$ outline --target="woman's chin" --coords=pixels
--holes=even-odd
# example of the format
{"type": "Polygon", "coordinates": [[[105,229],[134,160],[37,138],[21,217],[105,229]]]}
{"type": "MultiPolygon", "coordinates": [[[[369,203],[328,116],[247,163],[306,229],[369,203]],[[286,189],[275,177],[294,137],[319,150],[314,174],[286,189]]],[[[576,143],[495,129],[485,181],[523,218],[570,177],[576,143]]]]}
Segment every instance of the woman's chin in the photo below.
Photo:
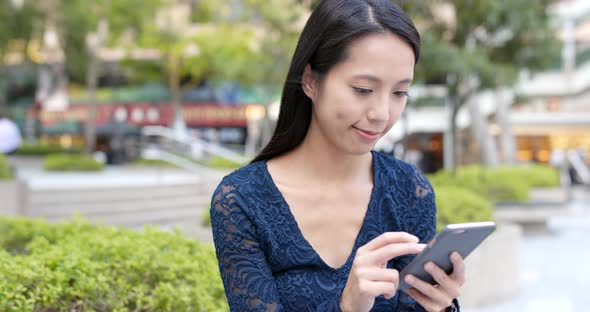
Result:
{"type": "Polygon", "coordinates": [[[354,146],[348,146],[344,148],[345,152],[350,155],[361,156],[371,152],[376,144],[368,144],[358,145],[358,144],[354,146]]]}

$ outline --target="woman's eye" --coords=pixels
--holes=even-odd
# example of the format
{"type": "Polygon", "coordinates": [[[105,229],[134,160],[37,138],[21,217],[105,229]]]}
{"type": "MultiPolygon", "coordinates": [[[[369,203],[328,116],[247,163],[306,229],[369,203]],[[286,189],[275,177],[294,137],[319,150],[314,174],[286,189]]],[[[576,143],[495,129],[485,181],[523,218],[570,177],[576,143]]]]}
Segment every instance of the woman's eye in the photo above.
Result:
{"type": "Polygon", "coordinates": [[[406,91],[397,91],[393,93],[395,94],[394,95],[398,97],[408,97],[408,92],[406,91]]]}
{"type": "Polygon", "coordinates": [[[373,92],[373,90],[364,88],[357,87],[353,87],[354,91],[360,95],[367,95],[373,92]]]}

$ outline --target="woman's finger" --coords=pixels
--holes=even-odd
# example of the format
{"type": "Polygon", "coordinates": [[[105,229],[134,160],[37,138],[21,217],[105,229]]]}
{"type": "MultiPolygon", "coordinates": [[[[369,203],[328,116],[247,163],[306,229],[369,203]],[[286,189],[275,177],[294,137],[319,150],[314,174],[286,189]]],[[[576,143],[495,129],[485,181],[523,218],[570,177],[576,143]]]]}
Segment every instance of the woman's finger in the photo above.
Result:
{"type": "Polygon", "coordinates": [[[443,270],[434,263],[429,261],[425,266],[425,270],[432,275],[434,279],[440,286],[436,289],[446,292],[449,297],[455,298],[459,297],[460,293],[459,291],[460,285],[453,279],[443,270]]]}
{"type": "Polygon", "coordinates": [[[359,260],[367,264],[378,265],[382,263],[385,263],[392,259],[403,255],[414,254],[420,253],[426,246],[425,244],[409,243],[395,243],[393,244],[385,245],[380,248],[362,256],[359,260]]]}
{"type": "Polygon", "coordinates": [[[413,287],[422,294],[431,300],[443,306],[448,306],[454,297],[452,298],[447,294],[443,290],[439,289],[432,285],[419,279],[412,275],[408,275],[405,279],[406,282],[413,287]]]}
{"type": "Polygon", "coordinates": [[[357,272],[359,277],[371,281],[379,281],[392,282],[397,285],[399,284],[399,273],[397,270],[393,269],[369,268],[371,269],[362,269],[357,272]]]}
{"type": "Polygon", "coordinates": [[[370,241],[366,244],[359,248],[358,252],[370,252],[378,249],[384,246],[396,243],[418,243],[419,239],[415,236],[405,232],[387,232],[382,234],[370,241]]]}
{"type": "Polygon", "coordinates": [[[451,261],[453,264],[453,273],[451,274],[451,278],[457,282],[459,286],[463,285],[465,281],[465,266],[464,261],[460,254],[457,252],[453,252],[450,257],[451,261]]]}
{"type": "Polygon", "coordinates": [[[428,311],[442,311],[447,306],[443,306],[439,304],[438,304],[428,297],[423,294],[417,290],[412,288],[413,289],[405,289],[404,292],[405,292],[423,307],[428,311]]]}

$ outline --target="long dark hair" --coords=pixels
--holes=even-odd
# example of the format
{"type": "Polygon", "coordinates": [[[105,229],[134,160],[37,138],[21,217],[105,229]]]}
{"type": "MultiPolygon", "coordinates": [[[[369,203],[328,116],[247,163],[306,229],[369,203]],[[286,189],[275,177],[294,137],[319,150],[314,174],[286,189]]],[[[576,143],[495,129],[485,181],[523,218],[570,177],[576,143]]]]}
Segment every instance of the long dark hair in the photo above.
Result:
{"type": "Polygon", "coordinates": [[[278,120],[274,133],[270,141],[252,162],[267,160],[292,150],[302,142],[308,130],[311,120],[312,106],[311,99],[306,96],[301,87],[301,80],[305,67],[309,64],[315,76],[321,78],[334,66],[346,58],[347,48],[352,41],[364,35],[389,31],[397,35],[411,46],[415,55],[415,62],[419,60],[420,46],[420,36],[412,22],[403,10],[389,0],[322,0],[311,15],[305,26],[299,39],[283,89],[278,120]]]}

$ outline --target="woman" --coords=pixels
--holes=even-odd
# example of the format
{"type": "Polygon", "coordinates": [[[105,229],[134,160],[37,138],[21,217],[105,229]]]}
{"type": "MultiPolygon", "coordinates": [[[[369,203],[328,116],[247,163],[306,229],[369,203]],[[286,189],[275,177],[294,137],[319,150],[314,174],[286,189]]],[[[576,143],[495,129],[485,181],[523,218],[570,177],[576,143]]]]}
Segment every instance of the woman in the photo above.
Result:
{"type": "Polygon", "coordinates": [[[398,292],[399,273],[435,234],[435,214],[434,193],[428,180],[415,168],[401,161],[372,151],[373,146],[396,122],[405,106],[419,52],[419,34],[403,11],[388,0],[323,0],[311,15],[302,33],[284,86],[278,123],[271,141],[251,163],[224,178],[212,197],[211,215],[216,251],[227,298],[232,311],[450,311],[458,309],[457,298],[463,281],[464,265],[458,253],[453,253],[454,273],[449,276],[435,266],[427,268],[440,285],[434,286],[415,279],[408,281],[414,289],[398,292]]]}

